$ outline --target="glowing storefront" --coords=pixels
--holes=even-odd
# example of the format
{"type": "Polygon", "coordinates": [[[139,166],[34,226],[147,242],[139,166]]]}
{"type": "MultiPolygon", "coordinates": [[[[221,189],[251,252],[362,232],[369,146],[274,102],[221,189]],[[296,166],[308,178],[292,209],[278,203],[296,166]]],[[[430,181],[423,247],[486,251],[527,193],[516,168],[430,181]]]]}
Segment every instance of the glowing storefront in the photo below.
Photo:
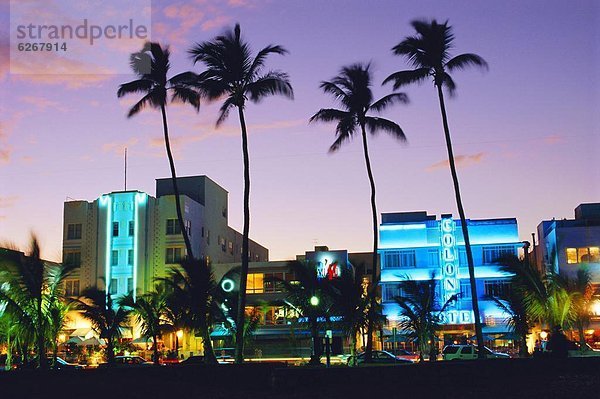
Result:
{"type": "MultiPolygon", "coordinates": [[[[437,286],[440,306],[456,293],[461,298],[440,315],[444,327],[441,333],[446,341],[453,341],[474,335],[474,316],[471,303],[471,294],[464,242],[460,221],[453,219],[451,215],[441,215],[440,219],[424,212],[390,213],[382,214],[382,222],[380,226],[381,291],[384,311],[390,327],[396,326],[401,317],[400,307],[393,299],[402,294],[399,282],[405,279],[424,281],[434,275],[439,282],[437,286]]],[[[513,217],[501,219],[467,220],[471,240],[480,310],[480,315],[486,335],[492,338],[498,338],[508,331],[505,314],[488,298],[492,296],[502,296],[509,288],[509,275],[501,271],[495,260],[506,254],[518,255],[518,250],[522,245],[518,237],[517,221],[513,217]]]]}

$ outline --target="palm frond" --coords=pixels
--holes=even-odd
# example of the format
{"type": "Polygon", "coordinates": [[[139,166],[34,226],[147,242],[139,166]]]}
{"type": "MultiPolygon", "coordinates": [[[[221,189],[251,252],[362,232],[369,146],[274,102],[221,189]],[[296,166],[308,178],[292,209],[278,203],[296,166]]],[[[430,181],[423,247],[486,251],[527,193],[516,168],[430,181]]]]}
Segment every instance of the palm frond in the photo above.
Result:
{"type": "Polygon", "coordinates": [[[378,117],[366,117],[365,122],[366,126],[371,134],[375,134],[380,131],[388,133],[400,141],[406,141],[405,135],[401,127],[396,123],[390,120],[384,118],[378,117]]]}
{"type": "Polygon", "coordinates": [[[408,96],[404,93],[393,93],[383,97],[370,105],[369,109],[379,113],[383,111],[388,107],[396,103],[408,104],[409,102],[408,96]]]}
{"type": "Polygon", "coordinates": [[[449,71],[460,70],[475,66],[480,68],[484,70],[488,70],[489,68],[488,64],[483,58],[476,54],[470,53],[466,53],[456,56],[451,59],[446,63],[446,67],[449,71]]]}
{"type": "Polygon", "coordinates": [[[421,83],[431,76],[430,67],[422,67],[414,70],[408,70],[396,72],[390,75],[383,81],[383,85],[393,81],[393,89],[396,90],[401,87],[415,83],[421,83]]]}
{"type": "Polygon", "coordinates": [[[271,71],[266,74],[247,84],[246,89],[249,95],[249,99],[255,103],[259,102],[267,96],[277,95],[281,95],[290,99],[293,99],[293,90],[289,81],[289,77],[286,73],[278,71],[271,71]]]}

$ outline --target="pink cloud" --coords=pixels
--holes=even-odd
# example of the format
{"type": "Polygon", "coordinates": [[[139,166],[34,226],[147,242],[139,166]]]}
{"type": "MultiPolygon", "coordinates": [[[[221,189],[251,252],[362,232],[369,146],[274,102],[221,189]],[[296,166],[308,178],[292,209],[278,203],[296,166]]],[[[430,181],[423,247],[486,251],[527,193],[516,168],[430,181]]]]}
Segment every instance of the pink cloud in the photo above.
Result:
{"type": "Polygon", "coordinates": [[[201,27],[202,31],[206,31],[222,27],[229,23],[231,21],[231,17],[224,15],[220,15],[208,20],[203,23],[202,23],[201,27]]]}
{"type": "Polygon", "coordinates": [[[550,135],[544,138],[544,143],[550,145],[556,144],[559,143],[564,142],[564,138],[561,135],[555,134],[551,135],[550,135]]]}
{"type": "Polygon", "coordinates": [[[46,98],[37,96],[21,96],[19,99],[20,101],[33,106],[39,109],[44,110],[48,108],[53,108],[62,112],[66,112],[67,108],[58,103],[59,102],[52,101],[46,98]]]}
{"type": "MultiPolygon", "coordinates": [[[[476,154],[470,155],[458,155],[454,157],[457,168],[464,168],[482,162],[486,156],[486,152],[481,152],[476,154]]],[[[449,162],[447,159],[435,163],[427,167],[426,171],[430,172],[432,171],[449,168],[449,162]]]]}

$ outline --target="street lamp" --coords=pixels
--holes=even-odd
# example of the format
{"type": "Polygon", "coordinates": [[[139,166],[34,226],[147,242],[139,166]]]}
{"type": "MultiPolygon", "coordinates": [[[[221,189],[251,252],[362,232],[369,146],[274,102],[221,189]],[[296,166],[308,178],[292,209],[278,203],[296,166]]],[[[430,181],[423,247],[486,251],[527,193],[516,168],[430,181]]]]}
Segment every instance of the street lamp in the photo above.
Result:
{"type": "MultiPolygon", "coordinates": [[[[318,338],[318,334],[317,317],[316,308],[313,314],[314,320],[312,321],[313,325],[311,326],[312,330],[312,351],[311,358],[309,364],[314,365],[320,364],[320,358],[316,352],[316,341],[318,338]]],[[[315,308],[319,305],[320,301],[316,295],[312,295],[309,300],[310,305],[315,308]]]]}
{"type": "Polygon", "coordinates": [[[315,307],[318,306],[320,302],[319,298],[315,295],[314,295],[310,298],[310,302],[311,306],[315,307]]]}

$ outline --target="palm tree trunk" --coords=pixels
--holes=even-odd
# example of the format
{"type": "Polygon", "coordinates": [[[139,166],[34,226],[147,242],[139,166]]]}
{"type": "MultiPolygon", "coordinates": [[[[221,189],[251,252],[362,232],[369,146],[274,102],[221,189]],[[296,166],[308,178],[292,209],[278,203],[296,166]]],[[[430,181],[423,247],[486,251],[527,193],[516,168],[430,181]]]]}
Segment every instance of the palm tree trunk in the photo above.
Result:
{"type": "Polygon", "coordinates": [[[377,265],[378,253],[378,229],[377,220],[376,193],[375,184],[372,171],[368,149],[367,136],[364,122],[361,124],[363,149],[365,159],[365,163],[369,180],[371,192],[370,198],[372,214],[373,241],[372,268],[370,293],[371,304],[369,308],[369,315],[367,331],[367,342],[365,350],[365,362],[370,362],[372,358],[373,342],[374,322],[376,303],[376,293],[378,281],[377,265]]]}
{"type": "Polygon", "coordinates": [[[356,336],[358,332],[359,331],[353,331],[353,333],[351,337],[351,343],[350,352],[351,356],[350,359],[352,359],[351,366],[354,367],[357,365],[357,360],[356,356],[357,352],[357,341],[356,336]]]}
{"type": "Polygon", "coordinates": [[[154,360],[154,365],[158,366],[160,364],[159,361],[158,342],[158,340],[157,335],[153,335],[153,351],[154,357],[153,362],[154,360]]]}
{"type": "Polygon", "coordinates": [[[520,356],[523,358],[525,358],[529,356],[529,353],[527,347],[527,332],[525,332],[521,334],[520,351],[520,356]]]}
{"type": "Polygon", "coordinates": [[[7,332],[7,352],[5,366],[5,370],[11,370],[12,368],[12,348],[11,341],[10,326],[7,332]]]}
{"type": "Polygon", "coordinates": [[[481,359],[485,358],[483,336],[479,310],[473,259],[466,219],[461,197],[459,184],[454,157],[453,152],[451,139],[441,84],[438,84],[437,87],[440,106],[450,167],[454,188],[457,206],[461,223],[461,227],[464,239],[467,259],[471,291],[472,305],[475,322],[475,331],[477,340],[478,352],[478,357],[481,359]]]}
{"type": "Polygon", "coordinates": [[[107,363],[112,366],[113,365],[115,360],[113,342],[113,337],[109,335],[106,339],[107,343],[106,353],[107,357],[107,363]]]}
{"type": "Polygon", "coordinates": [[[203,328],[202,335],[203,333],[203,339],[204,359],[207,364],[218,364],[210,336],[210,330],[207,328],[203,328]]]}
{"type": "Polygon", "coordinates": [[[320,357],[317,353],[318,331],[318,324],[315,316],[313,316],[310,321],[311,325],[311,335],[312,341],[311,356],[309,364],[316,365],[320,364],[320,357]]]}
{"type": "Polygon", "coordinates": [[[583,324],[580,319],[580,321],[577,322],[578,334],[579,336],[580,350],[583,351],[586,349],[586,345],[584,328],[583,324]]]}
{"type": "Polygon", "coordinates": [[[162,103],[161,108],[165,144],[170,168],[176,204],[176,210],[179,224],[182,236],[183,236],[187,252],[187,257],[190,259],[194,259],[191,244],[185,225],[181,209],[180,199],[175,168],[174,161],[170,146],[170,142],[168,132],[168,128],[166,112],[166,107],[162,103]]]}
{"type": "Polygon", "coordinates": [[[242,135],[242,143],[244,170],[244,215],[243,228],[242,257],[240,277],[240,282],[236,323],[236,336],[235,363],[242,363],[244,356],[244,336],[245,314],[247,277],[249,265],[249,235],[250,213],[249,207],[250,185],[249,157],[247,132],[243,109],[243,104],[238,107],[239,118],[242,135]]]}
{"type": "Polygon", "coordinates": [[[37,300],[37,338],[37,347],[39,366],[40,369],[44,370],[48,368],[45,344],[45,337],[43,325],[42,304],[41,292],[40,296],[37,300]]]}
{"type": "Polygon", "coordinates": [[[53,365],[55,369],[58,368],[57,360],[58,350],[58,344],[56,340],[57,339],[54,339],[53,348],[53,365]]]}

